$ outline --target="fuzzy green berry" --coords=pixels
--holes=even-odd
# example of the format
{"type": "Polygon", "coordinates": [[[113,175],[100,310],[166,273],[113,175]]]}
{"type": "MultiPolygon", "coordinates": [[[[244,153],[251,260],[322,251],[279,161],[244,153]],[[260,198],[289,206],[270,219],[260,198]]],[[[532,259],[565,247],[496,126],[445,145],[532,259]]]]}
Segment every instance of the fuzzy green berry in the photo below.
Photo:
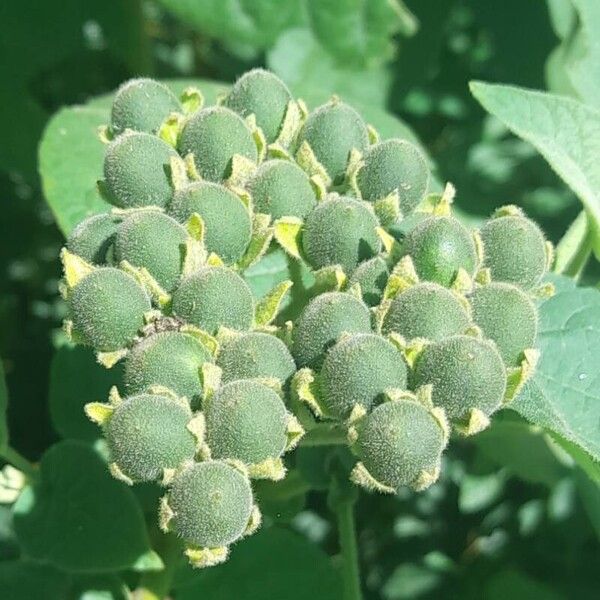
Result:
{"type": "Polygon", "coordinates": [[[481,329],[484,335],[495,342],[504,361],[510,366],[516,366],[519,362],[523,355],[523,350],[534,347],[537,331],[537,311],[533,303],[527,295],[517,287],[507,283],[494,282],[477,288],[470,297],[474,321],[481,329]]]}
{"type": "Polygon", "coordinates": [[[312,150],[316,158],[323,166],[334,183],[340,183],[345,176],[351,152],[354,149],[362,153],[366,150],[369,144],[369,137],[367,127],[361,116],[350,106],[336,99],[329,102],[315,109],[308,117],[299,136],[299,143],[306,141],[312,150]]]}
{"type": "Polygon", "coordinates": [[[416,146],[404,140],[390,139],[379,143],[369,148],[363,158],[363,163],[357,174],[357,185],[363,199],[372,202],[383,198],[394,192],[398,193],[402,213],[407,216],[414,210],[426,193],[429,181],[429,171],[426,160],[416,146]]]}
{"type": "Polygon", "coordinates": [[[382,399],[385,390],[406,389],[407,369],[402,356],[398,349],[382,336],[370,334],[355,334],[341,340],[327,352],[320,372],[319,383],[321,398],[326,414],[341,419],[347,418],[356,404],[360,404],[367,411],[382,399]]]}
{"type": "Polygon", "coordinates": [[[275,159],[267,161],[262,164],[248,184],[248,190],[251,195],[256,212],[268,214],[274,219],[289,216],[303,218],[316,206],[316,197],[307,175],[296,164],[286,160],[275,159]]]}
{"type": "Polygon", "coordinates": [[[89,217],[80,222],[70,234],[67,240],[66,245],[71,252],[93,264],[100,265],[104,265],[110,262],[114,240],[121,219],[117,216],[107,213],[101,213],[89,217]]]}
{"type": "Polygon", "coordinates": [[[153,135],[136,132],[126,132],[110,143],[107,147],[104,164],[105,185],[109,195],[109,200],[116,206],[122,208],[135,208],[147,206],[165,207],[174,195],[170,174],[170,160],[177,157],[175,150],[165,142],[153,135]]]}
{"type": "Polygon", "coordinates": [[[173,469],[179,467],[184,461],[193,459],[195,453],[196,441],[193,435],[186,427],[193,416],[189,406],[170,397],[154,394],[140,394],[126,399],[116,406],[113,413],[105,426],[105,434],[110,452],[111,458],[123,475],[136,482],[157,480],[163,477],[163,469],[173,469]]]}
{"type": "Polygon", "coordinates": [[[223,385],[209,401],[205,401],[203,409],[206,426],[206,442],[213,458],[238,460],[247,465],[256,465],[270,459],[279,458],[284,452],[287,441],[287,430],[288,416],[283,401],[273,389],[259,382],[250,380],[238,380],[223,385]]]}
{"type": "Polygon", "coordinates": [[[172,291],[178,282],[182,272],[186,241],[188,240],[188,234],[184,227],[174,219],[161,212],[155,211],[139,211],[128,216],[119,227],[115,240],[115,257],[118,262],[127,260],[133,267],[146,268],[152,277],[168,292],[172,291]]]}
{"type": "Polygon", "coordinates": [[[180,285],[173,293],[172,304],[173,313],[187,322],[200,328],[214,335],[221,326],[236,330],[246,330],[251,327],[254,315],[254,304],[251,290],[242,278],[231,269],[224,267],[203,267],[195,273],[182,281],[180,285]]]}
{"type": "Polygon", "coordinates": [[[181,111],[181,104],[173,93],[163,83],[145,78],[128,80],[117,91],[111,109],[111,128],[114,133],[121,133],[127,129],[149,133],[156,133],[167,117],[173,112],[181,111]]]}
{"type": "Polygon", "coordinates": [[[532,221],[524,216],[515,214],[495,217],[490,220],[481,228],[480,232],[484,250],[484,266],[490,269],[492,279],[515,284],[527,289],[531,289],[538,284],[546,271],[547,266],[546,245],[544,237],[538,226],[532,221]]]}
{"type": "Polygon", "coordinates": [[[250,241],[252,230],[250,213],[238,196],[220,184],[202,181],[191,184],[176,193],[168,209],[168,213],[181,222],[185,222],[193,213],[199,214],[203,220],[205,227],[204,240],[207,251],[216,253],[225,263],[234,263],[242,257],[250,241]]]}
{"type": "Polygon", "coordinates": [[[124,371],[124,382],[126,391],[130,394],[145,392],[151,385],[159,385],[169,388],[179,396],[187,398],[190,402],[197,402],[201,395],[200,369],[205,362],[211,361],[211,354],[201,342],[192,335],[178,331],[165,331],[152,334],[133,347],[126,360],[124,371]]]}
{"type": "Polygon", "coordinates": [[[151,309],[150,299],[142,287],[128,274],[113,267],[102,267],[91,272],[69,291],[68,298],[69,315],[72,322],[74,331],[84,342],[100,352],[109,352],[121,349],[131,343],[144,323],[144,314],[151,309]]]}
{"type": "Polygon", "coordinates": [[[348,282],[348,288],[357,283],[360,287],[363,299],[368,306],[376,306],[380,301],[389,276],[389,271],[385,260],[379,256],[377,256],[359,264],[352,274],[348,282]]]}
{"type": "Polygon", "coordinates": [[[285,84],[274,74],[263,69],[252,69],[237,80],[225,100],[224,105],[245,118],[254,113],[257,124],[262,130],[268,143],[275,142],[281,128],[289,103],[292,99],[291,93],[285,84]]]}
{"type": "Polygon", "coordinates": [[[474,240],[470,232],[457,220],[451,217],[439,216],[431,216],[412,229],[405,238],[403,247],[405,253],[411,256],[417,273],[421,279],[438,283],[444,286],[451,286],[460,268],[464,269],[469,276],[473,276],[477,267],[477,254],[474,240]]]}
{"type": "Polygon", "coordinates": [[[358,263],[375,255],[380,251],[381,243],[377,231],[378,221],[368,205],[351,198],[333,195],[328,199],[322,202],[307,216],[302,236],[302,248],[310,265],[316,269],[333,265],[340,265],[346,273],[351,274],[358,263]]]}
{"type": "Polygon", "coordinates": [[[259,332],[250,332],[235,336],[221,347],[218,357],[217,364],[222,370],[222,382],[227,382],[240,379],[265,378],[274,378],[284,383],[295,373],[295,363],[286,345],[278,338],[270,334],[259,332]]]}
{"type": "Polygon", "coordinates": [[[423,474],[429,474],[428,479],[434,480],[440,467],[441,455],[446,443],[446,437],[443,427],[429,409],[422,404],[411,400],[387,401],[378,406],[357,425],[357,438],[352,447],[353,452],[357,455],[370,475],[379,483],[398,492],[402,485],[419,488],[431,482],[423,481],[423,474]]]}
{"type": "Polygon", "coordinates": [[[444,408],[449,418],[453,420],[462,420],[468,418],[471,410],[476,409],[489,416],[500,407],[505,393],[507,381],[505,367],[501,357],[494,343],[488,340],[481,340],[471,336],[459,335],[448,338],[427,346],[417,360],[414,368],[413,383],[416,387],[432,383],[433,404],[444,408]]]}
{"type": "Polygon", "coordinates": [[[416,338],[424,338],[434,342],[454,335],[464,333],[470,323],[469,315],[465,306],[455,294],[438,284],[427,282],[421,282],[396,295],[391,302],[382,323],[382,333],[394,332],[409,340],[416,338]]]}
{"type": "Polygon", "coordinates": [[[196,166],[202,178],[215,182],[220,182],[228,178],[231,173],[232,158],[236,153],[256,163],[258,157],[257,148],[251,132],[249,128],[239,115],[225,107],[210,107],[197,111],[189,120],[184,127],[180,137],[179,146],[180,152],[184,155],[193,153],[196,166]]]}
{"type": "Polygon", "coordinates": [[[327,349],[335,343],[342,333],[367,333],[371,331],[371,318],[369,310],[365,304],[350,294],[339,292],[329,292],[320,295],[311,300],[298,319],[293,330],[293,345],[292,352],[299,367],[307,366],[314,367],[319,365],[327,349]]]}
{"type": "Polygon", "coordinates": [[[168,525],[169,529],[188,544],[203,548],[216,548],[226,546],[242,537],[252,514],[253,503],[251,487],[247,478],[235,468],[221,461],[210,461],[194,464],[177,475],[172,482],[167,501],[173,515],[168,525]]]}

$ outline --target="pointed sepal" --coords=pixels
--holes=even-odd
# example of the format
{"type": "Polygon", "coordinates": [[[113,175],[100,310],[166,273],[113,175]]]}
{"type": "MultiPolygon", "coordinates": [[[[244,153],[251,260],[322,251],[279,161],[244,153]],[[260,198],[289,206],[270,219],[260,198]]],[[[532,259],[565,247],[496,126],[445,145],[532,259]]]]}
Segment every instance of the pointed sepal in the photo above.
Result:
{"type": "Polygon", "coordinates": [[[301,251],[301,238],[303,226],[303,221],[295,217],[284,217],[274,222],[274,237],[281,247],[290,255],[298,260],[302,260],[301,251]]]}
{"type": "Polygon", "coordinates": [[[282,302],[289,290],[294,283],[290,280],[286,280],[276,286],[264,297],[257,303],[255,313],[255,322],[256,326],[261,327],[270,324],[276,318],[282,302]]]}

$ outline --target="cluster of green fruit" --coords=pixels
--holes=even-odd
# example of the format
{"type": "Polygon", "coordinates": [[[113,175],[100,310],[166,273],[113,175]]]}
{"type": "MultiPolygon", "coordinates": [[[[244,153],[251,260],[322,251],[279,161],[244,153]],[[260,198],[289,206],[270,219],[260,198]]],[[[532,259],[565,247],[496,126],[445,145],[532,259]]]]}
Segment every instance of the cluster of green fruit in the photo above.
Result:
{"type": "Polygon", "coordinates": [[[493,412],[511,399],[534,368],[537,319],[533,296],[547,290],[541,283],[552,253],[539,228],[514,207],[502,208],[476,233],[451,216],[452,187],[428,196],[429,171],[425,158],[411,143],[396,139],[381,141],[355,110],[336,98],[311,112],[271,73],[256,69],[241,77],[218,105],[204,108],[201,92],[189,88],[178,100],[166,86],[147,79],[128,81],[115,95],[110,124],[100,134],[107,143],[101,192],[116,209],[85,219],[71,234],[63,251],[65,297],[69,311],[66,329],[74,341],[91,346],[106,367],[124,360],[124,398],[114,389],[107,403],[89,403],[86,414],[102,427],[110,452],[112,474],[128,483],[157,481],[167,487],[160,514],[161,526],[184,540],[188,558],[197,567],[224,561],[230,544],[255,530],[260,521],[250,482],[253,478],[282,479],[285,475],[283,455],[322,420],[347,433],[348,446],[357,458],[351,478],[366,488],[395,493],[402,485],[422,490],[436,480],[451,428],[470,435],[486,427],[493,412]],[[292,282],[283,282],[257,302],[242,274],[276,244],[315,274],[312,296],[295,323],[280,323],[278,308],[292,282]]]}

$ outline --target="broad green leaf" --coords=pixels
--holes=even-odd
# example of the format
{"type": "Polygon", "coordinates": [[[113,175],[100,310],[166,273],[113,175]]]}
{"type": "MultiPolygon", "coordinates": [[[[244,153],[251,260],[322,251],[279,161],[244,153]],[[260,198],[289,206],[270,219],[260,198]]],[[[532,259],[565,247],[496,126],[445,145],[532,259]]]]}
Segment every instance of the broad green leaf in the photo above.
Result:
{"type": "Polygon", "coordinates": [[[323,600],[342,600],[341,581],[328,556],[307,540],[288,530],[271,526],[233,547],[229,560],[224,564],[199,572],[186,571],[175,588],[177,600],[229,600],[233,599],[256,600],[305,600],[312,598],[323,600]]]}
{"type": "Polygon", "coordinates": [[[8,442],[7,410],[8,402],[8,392],[5,379],[4,368],[0,360],[0,455],[7,446],[8,442]]]}
{"type": "MultiPolygon", "coordinates": [[[[112,207],[103,200],[97,190],[96,183],[103,175],[104,147],[97,134],[97,128],[101,125],[108,123],[110,106],[112,95],[105,95],[91,101],[87,105],[63,108],[51,119],[44,133],[39,150],[39,167],[44,194],[62,232],[66,235],[85,217],[95,213],[109,211],[112,207]]],[[[214,103],[218,94],[227,89],[227,85],[216,82],[200,80],[178,81],[166,82],[176,93],[180,93],[186,86],[195,85],[202,89],[208,105],[214,103]]]]}
{"type": "Polygon", "coordinates": [[[534,376],[511,407],[531,422],[556,433],[583,449],[596,461],[600,461],[600,292],[595,289],[575,287],[567,278],[557,278],[557,292],[555,296],[543,302],[539,308],[540,320],[539,336],[537,345],[541,352],[541,357],[534,376]]]}
{"type": "Polygon", "coordinates": [[[53,600],[64,600],[67,596],[69,585],[69,578],[67,574],[55,569],[48,565],[37,564],[19,560],[21,561],[12,561],[0,562],[0,582],[1,596],[3,600],[32,600],[36,599],[53,600]]]}
{"type": "Polygon", "coordinates": [[[121,376],[121,369],[118,365],[109,370],[99,364],[92,350],[82,346],[64,345],[57,349],[51,362],[49,388],[49,404],[50,414],[54,428],[62,437],[93,441],[101,436],[100,428],[90,421],[84,412],[84,405],[90,402],[106,402],[111,385],[117,385],[120,390],[121,376]]]}
{"type": "Polygon", "coordinates": [[[80,441],[63,441],[51,447],[42,458],[40,468],[40,479],[25,488],[13,508],[15,532],[26,557],[72,572],[102,572],[133,568],[139,570],[161,568],[160,558],[150,549],[142,513],[131,490],[110,475],[106,464],[95,450],[80,441]]]}
{"type": "Polygon", "coordinates": [[[509,86],[472,82],[470,86],[473,94],[486,110],[499,119],[514,133],[532,144],[544,157],[558,174],[577,195],[587,211],[595,230],[600,227],[600,163],[598,159],[600,152],[600,112],[591,107],[571,98],[509,86]]]}

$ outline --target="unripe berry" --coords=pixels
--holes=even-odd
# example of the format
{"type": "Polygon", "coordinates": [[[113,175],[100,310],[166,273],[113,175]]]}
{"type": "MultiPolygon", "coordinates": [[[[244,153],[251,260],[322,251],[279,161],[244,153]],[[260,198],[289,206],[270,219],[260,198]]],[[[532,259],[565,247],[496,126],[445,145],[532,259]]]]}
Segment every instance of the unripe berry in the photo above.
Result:
{"type": "Polygon", "coordinates": [[[124,373],[124,385],[129,394],[145,392],[151,385],[159,385],[169,388],[180,397],[184,397],[193,403],[200,399],[201,393],[200,369],[205,362],[211,361],[211,354],[202,343],[190,334],[178,331],[166,331],[153,334],[134,346],[126,359],[124,373]]]}
{"type": "Polygon", "coordinates": [[[316,269],[333,265],[340,265],[349,275],[361,261],[368,259],[379,252],[381,244],[377,231],[378,223],[377,218],[366,204],[349,197],[333,196],[318,205],[307,217],[302,235],[302,248],[310,265],[316,269]]]}
{"type": "Polygon", "coordinates": [[[225,100],[224,105],[244,118],[254,113],[257,125],[262,129],[268,143],[274,142],[278,135],[284,119],[288,105],[292,98],[290,91],[284,83],[274,74],[263,69],[253,69],[239,78],[234,85],[225,100]]]}
{"type": "Polygon", "coordinates": [[[370,306],[376,306],[380,301],[389,276],[389,272],[385,260],[379,256],[377,256],[360,263],[354,271],[348,282],[348,288],[355,284],[359,284],[364,302],[370,306]]]}
{"type": "Polygon", "coordinates": [[[333,100],[319,107],[312,112],[307,119],[299,136],[299,143],[306,141],[310,146],[316,158],[323,166],[334,183],[339,183],[344,179],[351,151],[355,149],[360,152],[364,152],[368,148],[369,140],[367,127],[361,116],[350,106],[338,100],[333,100]]]}
{"type": "Polygon", "coordinates": [[[248,330],[252,324],[254,313],[254,304],[251,290],[242,278],[232,270],[225,267],[204,267],[182,281],[180,285],[173,293],[172,304],[173,313],[187,322],[200,328],[211,334],[215,334],[220,327],[225,327],[236,330],[248,330]]]}
{"type": "Polygon", "coordinates": [[[177,157],[175,150],[165,142],[153,135],[136,132],[126,132],[110,143],[107,147],[104,164],[104,175],[110,201],[120,208],[135,208],[147,206],[165,207],[173,196],[173,189],[170,176],[170,160],[177,157]]]}
{"type": "Polygon", "coordinates": [[[114,133],[121,133],[127,129],[149,133],[156,133],[167,117],[173,112],[181,111],[180,103],[173,93],[162,83],[149,79],[142,78],[126,81],[117,91],[111,109],[111,128],[114,133]]]}
{"type": "Polygon", "coordinates": [[[284,383],[295,373],[295,363],[286,345],[278,338],[270,334],[259,332],[248,332],[234,337],[223,344],[218,355],[217,365],[222,369],[222,381],[227,382],[241,379],[264,378],[274,378],[284,383]]]}
{"type": "Polygon", "coordinates": [[[488,417],[500,407],[505,393],[507,381],[505,367],[495,345],[490,340],[481,340],[471,336],[457,335],[426,346],[414,365],[413,384],[416,387],[432,383],[432,398],[434,405],[443,407],[451,420],[467,419],[471,410],[476,409],[488,417]]]}
{"type": "Polygon", "coordinates": [[[185,404],[167,396],[152,394],[140,394],[126,399],[116,406],[113,413],[105,426],[105,433],[112,460],[122,474],[134,482],[155,481],[162,478],[164,470],[178,468],[185,460],[191,460],[195,454],[196,440],[187,427],[192,415],[190,408],[185,404]]]}
{"type": "Polygon", "coordinates": [[[226,107],[210,107],[198,111],[187,121],[180,136],[179,149],[183,156],[193,152],[196,167],[202,178],[215,182],[220,182],[228,178],[231,173],[231,164],[232,158],[236,153],[256,163],[258,157],[257,148],[250,130],[241,117],[226,107]]]}
{"type": "Polygon", "coordinates": [[[510,366],[518,366],[524,350],[534,347],[537,331],[537,311],[533,303],[525,293],[511,284],[499,282],[494,282],[477,288],[470,297],[474,321],[481,329],[484,335],[495,342],[504,361],[510,366]]]}
{"type": "Polygon", "coordinates": [[[495,217],[490,220],[481,228],[480,232],[484,250],[484,266],[490,269],[492,280],[512,283],[527,289],[531,289],[539,283],[545,272],[547,263],[545,239],[539,227],[532,221],[524,216],[515,214],[495,217]]]}
{"type": "Polygon", "coordinates": [[[315,367],[319,365],[327,349],[334,344],[342,333],[367,333],[371,331],[371,317],[368,309],[364,303],[347,293],[335,292],[328,292],[313,298],[305,308],[296,323],[293,332],[293,354],[298,366],[302,367],[306,366],[315,367]]]}
{"type": "Polygon", "coordinates": [[[151,309],[150,299],[142,287],[127,273],[112,267],[102,267],[91,272],[69,291],[68,300],[69,312],[75,332],[82,338],[84,342],[100,352],[112,352],[123,348],[131,343],[144,323],[144,314],[151,309]]]}
{"type": "Polygon", "coordinates": [[[167,501],[173,515],[168,524],[169,529],[188,544],[203,548],[216,548],[226,546],[242,537],[245,531],[252,512],[252,493],[248,479],[236,469],[221,461],[209,461],[195,464],[184,470],[175,477],[168,495],[167,501]]]}
{"type": "Polygon", "coordinates": [[[429,179],[429,171],[426,160],[420,151],[412,144],[404,140],[394,139],[389,139],[370,147],[365,154],[363,158],[364,163],[357,173],[357,185],[363,199],[372,202],[383,198],[396,191],[399,197],[401,213],[406,216],[413,211],[424,196],[427,190],[429,179]]]}
{"type": "Polygon", "coordinates": [[[471,234],[459,221],[451,217],[439,216],[431,216],[412,229],[406,237],[403,245],[404,253],[411,256],[417,273],[421,279],[438,283],[444,286],[451,286],[460,268],[464,269],[468,275],[473,276],[477,265],[477,256],[475,243],[471,234]]]}
{"type": "Polygon", "coordinates": [[[238,460],[247,465],[256,465],[270,459],[277,459],[283,454],[287,441],[287,432],[288,414],[281,398],[273,389],[259,382],[250,380],[240,380],[228,383],[221,387],[214,396],[204,403],[203,411],[206,424],[206,442],[213,458],[238,460]]]}
{"type": "Polygon", "coordinates": [[[119,227],[115,240],[115,257],[117,262],[126,261],[135,267],[145,267],[152,276],[167,292],[172,291],[179,281],[182,272],[185,246],[188,236],[186,229],[172,218],[161,212],[155,211],[139,211],[127,216],[119,227]]]}
{"type": "Polygon", "coordinates": [[[303,218],[316,206],[316,197],[309,180],[304,171],[294,163],[289,161],[276,159],[267,161],[262,164],[248,184],[248,190],[251,194],[255,211],[260,213],[269,214],[274,219],[289,216],[303,218]]]}
{"type": "Polygon", "coordinates": [[[386,390],[406,388],[407,369],[401,354],[397,348],[380,335],[370,334],[354,334],[340,341],[328,351],[323,362],[319,380],[320,397],[326,414],[341,419],[347,418],[356,404],[360,404],[367,411],[382,399],[386,390]]]}
{"type": "Polygon", "coordinates": [[[394,332],[409,340],[416,338],[424,338],[434,342],[453,335],[464,333],[470,322],[469,315],[464,305],[454,293],[436,283],[423,282],[415,285],[400,293],[393,298],[383,320],[382,327],[382,333],[394,332]]]}
{"type": "Polygon", "coordinates": [[[181,222],[185,222],[193,213],[199,214],[205,224],[204,240],[207,251],[215,253],[226,263],[234,263],[242,257],[250,241],[252,226],[250,215],[248,210],[238,196],[220,184],[202,181],[191,184],[175,193],[173,200],[168,209],[168,213],[181,222]]]}
{"type": "Polygon", "coordinates": [[[66,243],[67,248],[73,253],[91,263],[97,265],[104,265],[110,262],[114,240],[121,219],[118,217],[109,213],[101,213],[89,217],[80,222],[70,234],[66,243]]]}

